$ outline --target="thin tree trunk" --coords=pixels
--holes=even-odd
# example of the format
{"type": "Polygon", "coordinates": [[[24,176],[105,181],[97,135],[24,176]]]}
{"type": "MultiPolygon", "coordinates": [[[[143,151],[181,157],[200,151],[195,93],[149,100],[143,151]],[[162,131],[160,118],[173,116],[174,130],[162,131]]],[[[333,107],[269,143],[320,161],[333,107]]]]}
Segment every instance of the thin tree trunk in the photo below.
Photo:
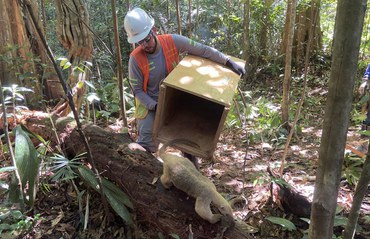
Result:
{"type": "Polygon", "coordinates": [[[188,27],[189,25],[188,30],[188,37],[191,38],[192,34],[192,26],[191,11],[191,0],[188,0],[188,27]]]}
{"type": "MultiPolygon", "coordinates": [[[[46,15],[45,4],[45,0],[41,0],[41,7],[42,17],[43,23],[42,21],[43,25],[43,31],[46,32],[46,25],[47,27],[46,22],[46,15]]],[[[46,36],[45,39],[47,40],[46,36]]]]}
{"type": "Polygon", "coordinates": [[[348,221],[345,229],[343,235],[343,239],[352,239],[354,236],[357,223],[361,207],[362,202],[364,198],[367,193],[370,180],[370,145],[369,143],[368,152],[369,152],[364,163],[360,178],[358,183],[354,194],[352,206],[348,217],[348,221]]]}
{"type": "Polygon", "coordinates": [[[250,77],[250,33],[250,0],[246,0],[243,6],[244,6],[244,19],[243,23],[244,35],[243,39],[244,45],[244,60],[246,61],[245,68],[247,73],[246,75],[250,77]]]}
{"type": "Polygon", "coordinates": [[[287,22],[288,22],[286,31],[287,39],[285,57],[285,69],[283,85],[283,96],[281,108],[282,108],[282,121],[285,127],[289,130],[289,93],[291,77],[292,59],[292,52],[294,33],[295,16],[296,8],[296,0],[289,0],[288,4],[289,4],[287,12],[287,22]]]}
{"type": "Polygon", "coordinates": [[[114,31],[114,37],[116,49],[117,71],[117,79],[119,88],[120,102],[121,115],[123,122],[124,127],[128,128],[127,118],[126,116],[125,97],[123,86],[123,74],[122,61],[120,43],[118,28],[118,24],[116,10],[116,0],[111,0],[112,10],[113,25],[114,31]]]}
{"type": "Polygon", "coordinates": [[[264,4],[262,17],[263,17],[262,25],[260,33],[260,45],[261,55],[261,59],[266,59],[266,57],[268,53],[268,29],[272,24],[271,25],[270,13],[270,9],[273,2],[272,0],[264,0],[264,4]]]}
{"type": "MultiPolygon", "coordinates": [[[[310,53],[311,52],[310,45],[306,48],[306,52],[304,64],[304,79],[302,89],[301,98],[299,102],[297,107],[296,112],[292,126],[288,135],[287,140],[285,146],[283,155],[281,159],[281,164],[279,173],[281,178],[283,175],[283,171],[285,167],[285,161],[288,154],[288,153],[290,142],[293,136],[296,126],[297,123],[299,119],[301,110],[305,99],[307,86],[307,77],[308,77],[310,53]]],[[[308,42],[312,42],[311,41],[314,36],[313,35],[314,30],[316,27],[317,20],[318,16],[317,17],[317,12],[313,11],[311,11],[310,19],[311,23],[310,24],[311,28],[309,30],[308,39],[309,37],[308,42]]],[[[316,4],[313,2],[311,2],[311,4],[316,4]]]]}
{"type": "Polygon", "coordinates": [[[179,35],[183,34],[181,32],[181,20],[180,11],[180,7],[179,0],[176,0],[176,11],[177,17],[178,29],[178,33],[179,35]]]}
{"type": "Polygon", "coordinates": [[[199,24],[199,0],[196,0],[196,13],[194,27],[194,31],[197,35],[197,32],[199,24]]]}
{"type": "Polygon", "coordinates": [[[350,113],[352,104],[354,83],[356,75],[359,51],[365,11],[366,9],[366,0],[339,0],[337,8],[334,36],[333,54],[327,101],[324,118],[323,129],[320,148],[314,195],[313,197],[309,238],[322,239],[327,239],[332,238],[334,219],[337,203],[337,199],[344,155],[350,113]]]}

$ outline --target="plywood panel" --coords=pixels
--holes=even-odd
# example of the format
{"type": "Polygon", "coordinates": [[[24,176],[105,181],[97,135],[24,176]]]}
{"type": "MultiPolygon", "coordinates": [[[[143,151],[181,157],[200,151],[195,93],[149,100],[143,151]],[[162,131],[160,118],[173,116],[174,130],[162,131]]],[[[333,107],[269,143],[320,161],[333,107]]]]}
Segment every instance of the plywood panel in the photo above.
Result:
{"type": "MultiPolygon", "coordinates": [[[[226,106],[230,106],[239,81],[239,76],[224,66],[200,57],[189,55],[180,61],[179,65],[172,71],[164,81],[164,84],[195,95],[221,104],[226,106]]],[[[243,61],[236,58],[231,58],[239,64],[244,65],[243,61]]]]}

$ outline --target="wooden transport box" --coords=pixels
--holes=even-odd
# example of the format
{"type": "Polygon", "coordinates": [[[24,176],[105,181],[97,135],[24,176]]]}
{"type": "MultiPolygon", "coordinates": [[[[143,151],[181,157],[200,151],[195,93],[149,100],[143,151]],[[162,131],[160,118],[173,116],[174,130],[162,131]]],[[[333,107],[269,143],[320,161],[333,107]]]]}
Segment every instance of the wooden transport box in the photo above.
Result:
{"type": "MultiPolygon", "coordinates": [[[[183,151],[199,157],[207,158],[212,157],[218,140],[235,93],[237,88],[238,82],[240,77],[226,67],[213,62],[209,60],[194,56],[187,55],[179,64],[167,77],[163,82],[161,86],[156,115],[153,130],[154,139],[164,143],[173,139],[184,138],[194,142],[199,145],[199,148],[186,145],[181,145],[179,148],[183,151]]],[[[236,58],[231,59],[244,66],[244,62],[236,58]]]]}

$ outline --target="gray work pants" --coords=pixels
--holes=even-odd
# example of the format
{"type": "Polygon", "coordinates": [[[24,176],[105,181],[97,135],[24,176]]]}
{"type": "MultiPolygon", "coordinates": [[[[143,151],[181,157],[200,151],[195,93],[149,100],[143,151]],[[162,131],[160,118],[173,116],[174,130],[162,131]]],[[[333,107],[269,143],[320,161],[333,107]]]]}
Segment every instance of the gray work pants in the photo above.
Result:
{"type": "Polygon", "coordinates": [[[153,141],[152,133],[155,116],[155,111],[149,110],[148,115],[143,119],[137,119],[138,133],[138,138],[137,143],[144,147],[147,151],[152,152],[156,152],[159,146],[155,143],[153,141]]]}

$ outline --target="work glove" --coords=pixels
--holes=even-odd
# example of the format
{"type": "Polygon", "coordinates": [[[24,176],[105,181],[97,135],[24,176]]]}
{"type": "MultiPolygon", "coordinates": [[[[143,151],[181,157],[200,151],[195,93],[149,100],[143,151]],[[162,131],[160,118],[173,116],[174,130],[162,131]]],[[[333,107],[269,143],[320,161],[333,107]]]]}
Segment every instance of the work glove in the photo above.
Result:
{"type": "Polygon", "coordinates": [[[225,65],[229,68],[234,72],[242,77],[244,76],[246,72],[244,68],[244,67],[241,66],[233,61],[234,60],[229,59],[226,63],[225,65]]]}
{"type": "Polygon", "coordinates": [[[365,92],[367,88],[367,84],[368,78],[362,78],[363,83],[362,83],[358,89],[359,94],[361,95],[365,94],[365,92]]]}

